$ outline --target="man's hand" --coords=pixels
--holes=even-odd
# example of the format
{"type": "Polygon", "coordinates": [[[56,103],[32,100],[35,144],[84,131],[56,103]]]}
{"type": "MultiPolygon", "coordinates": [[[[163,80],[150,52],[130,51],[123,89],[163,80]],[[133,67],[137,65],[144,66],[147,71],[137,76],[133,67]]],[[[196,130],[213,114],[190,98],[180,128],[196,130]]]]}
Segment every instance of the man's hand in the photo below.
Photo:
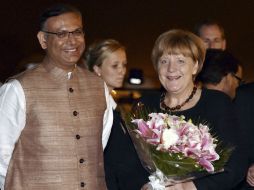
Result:
{"type": "Polygon", "coordinates": [[[250,186],[254,187],[254,165],[253,165],[249,167],[247,175],[247,181],[250,186]]]}

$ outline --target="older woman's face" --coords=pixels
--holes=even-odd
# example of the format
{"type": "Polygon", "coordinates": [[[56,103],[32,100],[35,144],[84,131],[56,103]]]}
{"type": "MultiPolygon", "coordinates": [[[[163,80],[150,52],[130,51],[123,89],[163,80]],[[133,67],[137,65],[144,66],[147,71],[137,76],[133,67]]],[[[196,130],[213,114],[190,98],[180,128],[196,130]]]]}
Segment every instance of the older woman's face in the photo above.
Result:
{"type": "Polygon", "coordinates": [[[197,72],[198,68],[198,63],[193,61],[192,57],[187,57],[182,54],[163,54],[158,63],[158,71],[159,79],[161,83],[168,93],[175,93],[177,94],[182,92],[188,88],[192,88],[193,86],[193,74],[194,76],[197,72]]]}

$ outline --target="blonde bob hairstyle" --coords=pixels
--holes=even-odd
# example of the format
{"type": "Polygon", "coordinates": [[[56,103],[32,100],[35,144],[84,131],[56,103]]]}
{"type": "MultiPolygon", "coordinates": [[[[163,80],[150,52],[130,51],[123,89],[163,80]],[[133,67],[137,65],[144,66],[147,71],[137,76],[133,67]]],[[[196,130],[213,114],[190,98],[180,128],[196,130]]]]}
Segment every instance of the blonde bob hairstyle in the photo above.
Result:
{"type": "Polygon", "coordinates": [[[117,41],[113,39],[105,39],[107,40],[103,40],[95,42],[91,45],[90,45],[88,49],[85,53],[85,58],[84,56],[86,66],[87,66],[89,70],[93,72],[94,71],[94,67],[95,65],[99,67],[101,66],[104,60],[109,54],[114,52],[120,49],[124,51],[125,51],[125,47],[117,41]]]}
{"type": "Polygon", "coordinates": [[[152,52],[151,57],[153,65],[156,71],[157,71],[158,67],[158,62],[162,55],[165,54],[174,55],[181,54],[187,57],[188,57],[192,58],[194,62],[198,62],[198,69],[197,74],[201,71],[205,57],[206,48],[203,42],[199,37],[192,33],[191,32],[179,29],[173,29],[161,34],[157,39],[155,42],[152,52]]]}

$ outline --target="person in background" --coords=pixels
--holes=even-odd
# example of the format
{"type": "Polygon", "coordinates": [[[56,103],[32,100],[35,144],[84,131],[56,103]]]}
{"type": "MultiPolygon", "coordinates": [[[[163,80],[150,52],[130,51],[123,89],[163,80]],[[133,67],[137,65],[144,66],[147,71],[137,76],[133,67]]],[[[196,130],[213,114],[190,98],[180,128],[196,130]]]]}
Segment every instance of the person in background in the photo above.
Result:
{"type": "Polygon", "coordinates": [[[35,67],[27,70],[19,75],[13,77],[0,88],[0,159],[0,186],[1,190],[52,190],[97,189],[106,190],[103,161],[103,151],[101,143],[101,134],[102,130],[103,116],[106,106],[103,83],[103,81],[92,73],[77,65],[81,57],[85,47],[84,27],[81,13],[74,7],[62,4],[58,4],[49,8],[43,12],[40,18],[40,27],[37,36],[40,44],[42,48],[46,53],[42,62],[35,67]]]}
{"type": "Polygon", "coordinates": [[[195,28],[195,33],[203,40],[205,44],[207,49],[220,49],[225,50],[226,48],[226,42],[224,29],[222,25],[218,22],[214,20],[211,20],[207,19],[197,24],[195,28]]]}
{"type": "MultiPolygon", "coordinates": [[[[225,31],[223,27],[218,21],[210,19],[206,19],[196,25],[194,30],[195,30],[196,35],[197,35],[202,39],[206,46],[206,49],[216,49],[225,50],[226,48],[226,42],[225,31]]],[[[238,69],[242,76],[242,71],[243,69],[241,64],[239,64],[239,68],[238,69]]]]}
{"type": "MultiPolygon", "coordinates": [[[[152,61],[161,83],[165,90],[161,96],[153,97],[141,97],[141,102],[152,110],[157,110],[179,116],[184,115],[186,120],[191,119],[194,124],[202,122],[208,123],[212,134],[216,134],[219,140],[226,145],[233,145],[235,148],[230,158],[224,167],[224,171],[213,175],[208,175],[204,177],[195,179],[191,181],[174,185],[166,188],[168,190],[189,190],[218,189],[222,190],[230,189],[237,185],[244,177],[246,170],[246,159],[240,148],[238,143],[240,139],[238,126],[233,104],[228,96],[221,92],[197,87],[194,82],[196,76],[200,71],[204,62],[206,49],[204,44],[200,38],[192,33],[184,30],[174,29],[161,34],[156,41],[152,51],[152,61]]],[[[148,188],[144,185],[143,189],[148,188]]]]}
{"type": "Polygon", "coordinates": [[[204,65],[201,71],[198,75],[196,81],[201,82],[204,87],[210,89],[218,90],[223,92],[231,97],[231,99],[234,99],[236,92],[237,87],[241,84],[243,83],[242,78],[242,68],[238,59],[235,58],[232,54],[225,50],[224,51],[219,49],[208,49],[206,52],[206,57],[204,63],[204,65]]]}
{"type": "Polygon", "coordinates": [[[237,113],[242,129],[243,133],[244,131],[245,139],[247,140],[247,144],[245,147],[248,153],[248,164],[249,168],[247,172],[246,171],[247,176],[242,183],[236,190],[249,190],[254,189],[254,142],[253,138],[254,130],[253,122],[254,104],[253,98],[254,96],[254,84],[253,82],[251,83],[245,84],[241,86],[237,89],[236,97],[234,101],[236,107],[237,113]]]}
{"type": "MultiPolygon", "coordinates": [[[[138,190],[147,182],[148,178],[147,179],[148,174],[141,164],[126,128],[124,125],[119,112],[116,108],[116,104],[110,94],[108,96],[112,105],[108,105],[108,113],[105,119],[102,143],[103,141],[104,153],[105,173],[107,186],[109,190],[138,190]]],[[[93,71],[104,80],[110,93],[113,89],[122,87],[126,71],[127,62],[125,48],[118,41],[111,39],[99,41],[91,45],[85,55],[85,61],[90,71],[93,71]]]]}

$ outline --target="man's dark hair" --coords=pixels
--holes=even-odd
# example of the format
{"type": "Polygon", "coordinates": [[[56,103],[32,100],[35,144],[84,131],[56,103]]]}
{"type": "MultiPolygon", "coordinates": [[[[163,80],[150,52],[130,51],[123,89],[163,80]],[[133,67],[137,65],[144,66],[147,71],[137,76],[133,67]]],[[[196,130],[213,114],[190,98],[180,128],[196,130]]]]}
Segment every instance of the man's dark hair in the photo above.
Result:
{"type": "Polygon", "coordinates": [[[47,9],[40,15],[39,22],[39,29],[42,30],[44,29],[45,23],[50,17],[58,16],[62,14],[69,13],[76,13],[82,16],[81,12],[76,8],[70,5],[64,4],[57,4],[47,9]]]}
{"type": "Polygon", "coordinates": [[[225,38],[225,32],[223,26],[216,20],[210,19],[206,19],[202,21],[197,24],[194,28],[194,33],[199,36],[200,36],[200,29],[204,26],[210,26],[214,25],[218,26],[219,30],[221,31],[222,37],[224,40],[225,38]]]}
{"type": "Polygon", "coordinates": [[[201,71],[198,75],[196,79],[196,80],[201,82],[204,84],[217,84],[221,81],[223,77],[230,73],[235,74],[236,74],[240,65],[240,64],[239,60],[232,55],[232,54],[227,51],[218,49],[208,49],[206,55],[206,56],[203,67],[201,71]]]}

